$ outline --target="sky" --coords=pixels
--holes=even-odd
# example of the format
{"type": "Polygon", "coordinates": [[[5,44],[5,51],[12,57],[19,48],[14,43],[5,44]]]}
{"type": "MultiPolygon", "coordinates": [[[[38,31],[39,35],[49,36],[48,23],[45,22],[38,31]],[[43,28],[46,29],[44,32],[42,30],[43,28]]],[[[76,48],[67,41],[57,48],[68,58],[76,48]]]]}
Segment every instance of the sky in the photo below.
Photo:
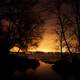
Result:
{"type": "MultiPolygon", "coordinates": [[[[54,2],[56,0],[39,0],[39,2],[37,4],[32,7],[32,9],[34,13],[37,17],[41,17],[39,18],[44,22],[43,26],[41,25],[43,31],[44,28],[44,32],[41,34],[42,38],[40,42],[38,43],[38,47],[39,49],[42,48],[43,45],[43,48],[48,45],[50,45],[47,47],[50,47],[53,51],[55,46],[56,48],[57,46],[56,50],[57,48],[60,49],[60,34],[61,28],[59,20],[57,13],[56,6],[54,2]],[[54,44],[54,46],[52,45],[50,44],[54,44]],[[46,41],[51,41],[49,42],[46,41]]],[[[57,1],[57,3],[60,7],[60,15],[63,22],[63,19],[65,24],[64,28],[64,32],[66,33],[64,33],[66,37],[66,39],[71,49],[71,50],[75,51],[76,45],[78,45],[77,40],[76,33],[76,29],[77,31],[75,21],[76,21],[75,18],[75,8],[70,5],[72,4],[68,3],[69,4],[65,3],[59,4],[57,1]]],[[[65,42],[63,37],[63,42],[64,50],[67,51],[66,43],[65,42]]],[[[59,1],[61,0],[57,0],[59,1]]]]}
{"type": "MultiPolygon", "coordinates": [[[[28,25],[31,25],[31,27],[35,25],[36,25],[35,21],[39,22],[39,25],[37,25],[37,29],[33,31],[33,34],[35,34],[31,36],[33,36],[32,44],[33,42],[35,45],[34,40],[34,38],[35,40],[34,35],[38,35],[36,34],[40,32],[41,32],[39,38],[41,35],[41,39],[38,41],[37,46],[38,44],[38,48],[40,48],[45,45],[47,46],[48,45],[53,48],[50,49],[54,49],[55,46],[59,46],[57,48],[59,49],[61,35],[60,37],[61,28],[60,23],[58,16],[57,6],[59,6],[60,14],[62,21],[65,23],[64,30],[66,38],[66,39],[68,42],[70,46],[72,46],[77,45],[77,41],[76,43],[77,38],[76,37],[72,38],[74,39],[73,43],[70,44],[70,43],[72,39],[71,37],[74,35],[75,37],[76,31],[75,14],[75,10],[74,5],[72,8],[71,3],[67,3],[63,2],[61,3],[59,2],[63,0],[35,0],[37,1],[33,0],[17,0],[17,1],[15,0],[5,0],[5,4],[3,4],[8,6],[8,3],[11,1],[14,3],[11,3],[11,7],[13,5],[16,9],[16,7],[23,10],[25,14],[23,14],[23,11],[21,16],[25,15],[25,23],[27,24],[26,27],[28,27],[27,30],[30,26],[28,25]],[[51,44],[55,43],[53,47],[51,44]],[[34,5],[31,3],[36,2],[34,5]],[[49,41],[51,42],[46,42],[48,41],[49,41]],[[45,41],[45,44],[42,43],[44,43],[45,41]],[[74,45],[70,45],[73,44],[74,44],[74,45]]],[[[4,7],[1,9],[0,10],[5,13],[6,11],[5,12],[6,7],[4,7]]],[[[63,42],[63,46],[66,46],[65,43],[64,39],[63,42]]],[[[28,45],[32,46],[31,44],[28,45]]]]}

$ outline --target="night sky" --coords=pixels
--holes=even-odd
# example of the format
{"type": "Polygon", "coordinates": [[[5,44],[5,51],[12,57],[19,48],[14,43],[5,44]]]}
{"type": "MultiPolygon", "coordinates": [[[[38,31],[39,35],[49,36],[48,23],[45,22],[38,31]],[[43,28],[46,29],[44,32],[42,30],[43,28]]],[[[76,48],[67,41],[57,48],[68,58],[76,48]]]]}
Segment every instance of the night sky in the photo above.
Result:
{"type": "MultiPolygon", "coordinates": [[[[32,48],[36,47],[40,49],[41,49],[42,45],[44,48],[44,45],[47,46],[48,44],[48,48],[51,48],[51,50],[58,51],[60,50],[60,41],[62,37],[62,43],[63,51],[67,51],[67,47],[69,47],[73,52],[78,51],[79,41],[80,41],[79,36],[79,24],[78,26],[80,19],[80,15],[79,17],[80,11],[80,7],[79,5],[80,1],[72,0],[30,0],[4,0],[0,2],[0,15],[3,16],[7,17],[12,22],[17,26],[18,30],[19,33],[16,34],[20,34],[20,37],[22,37],[26,35],[28,41],[27,41],[29,48],[32,47],[32,48]],[[55,43],[54,46],[50,45],[54,43],[55,43]],[[61,38],[61,32],[63,33],[61,38]],[[63,31],[62,29],[63,27],[63,31]],[[47,42],[48,41],[50,42],[47,42]]],[[[46,50],[46,46],[45,48],[46,50]]]]}

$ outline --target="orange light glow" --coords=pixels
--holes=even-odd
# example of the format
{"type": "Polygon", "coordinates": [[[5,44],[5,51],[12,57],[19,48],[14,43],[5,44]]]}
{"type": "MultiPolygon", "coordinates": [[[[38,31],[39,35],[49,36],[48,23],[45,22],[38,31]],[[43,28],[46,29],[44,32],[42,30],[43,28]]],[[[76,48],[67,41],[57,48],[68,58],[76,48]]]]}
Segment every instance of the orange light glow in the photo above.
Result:
{"type": "Polygon", "coordinates": [[[9,52],[19,52],[17,51],[22,52],[24,52],[20,49],[18,49],[20,48],[15,46],[9,50],[11,51],[9,52]]]}
{"type": "MultiPolygon", "coordinates": [[[[56,34],[52,32],[51,33],[51,28],[47,29],[46,29],[44,33],[42,35],[42,40],[38,43],[38,47],[34,48],[36,47],[30,46],[29,45],[28,51],[33,52],[38,52],[36,51],[42,52],[46,52],[44,53],[51,52],[60,52],[60,42],[58,38],[57,34],[56,34]]],[[[63,52],[66,52],[67,51],[66,46],[64,49],[63,47],[63,52]]]]}
{"type": "MultiPolygon", "coordinates": [[[[44,53],[53,52],[60,52],[60,48],[59,50],[54,49],[52,50],[46,46],[44,46],[41,48],[36,48],[36,50],[33,46],[33,48],[29,48],[28,51],[33,52],[46,52],[44,53]],[[44,47],[45,48],[43,48],[43,47],[44,47]]],[[[63,52],[67,52],[67,49],[65,48],[62,49],[63,52]]]]}

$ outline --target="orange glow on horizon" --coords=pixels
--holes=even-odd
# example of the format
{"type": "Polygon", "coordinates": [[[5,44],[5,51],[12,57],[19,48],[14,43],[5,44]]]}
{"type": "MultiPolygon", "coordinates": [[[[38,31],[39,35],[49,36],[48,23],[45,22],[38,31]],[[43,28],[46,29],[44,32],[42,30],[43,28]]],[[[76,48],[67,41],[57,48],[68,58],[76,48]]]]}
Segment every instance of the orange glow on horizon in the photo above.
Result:
{"type": "MultiPolygon", "coordinates": [[[[42,49],[44,48],[40,49],[38,47],[38,50],[34,48],[29,48],[28,51],[31,52],[46,52],[44,53],[53,52],[60,52],[60,50],[55,50],[57,49],[53,50],[50,50],[46,48],[42,49]]],[[[65,47],[64,49],[63,47],[62,51],[64,52],[68,52],[65,47]]]]}
{"type": "MultiPolygon", "coordinates": [[[[57,35],[54,35],[54,32],[52,35],[51,30],[50,31],[49,29],[45,31],[42,36],[42,40],[40,40],[39,44],[38,42],[38,47],[30,46],[29,45],[28,51],[33,52],[46,52],[44,53],[51,52],[60,52],[60,41],[58,39],[57,35]]],[[[68,51],[67,50],[65,46],[62,50],[64,52],[68,51]]]]}
{"type": "Polygon", "coordinates": [[[18,49],[20,48],[15,46],[9,50],[11,51],[9,52],[19,52],[17,51],[22,52],[24,52],[20,49],[18,49]]]}

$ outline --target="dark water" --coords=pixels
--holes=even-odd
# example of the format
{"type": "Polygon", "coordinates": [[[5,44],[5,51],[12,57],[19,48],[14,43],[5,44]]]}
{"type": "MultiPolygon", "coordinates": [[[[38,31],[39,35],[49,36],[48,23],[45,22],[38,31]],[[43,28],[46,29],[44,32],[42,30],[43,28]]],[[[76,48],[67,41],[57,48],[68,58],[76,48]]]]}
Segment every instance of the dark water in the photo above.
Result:
{"type": "Polygon", "coordinates": [[[20,76],[24,73],[25,73],[26,77],[30,80],[61,80],[61,78],[56,72],[52,70],[52,65],[41,61],[39,61],[40,65],[40,66],[35,69],[37,70],[32,70],[34,69],[30,68],[26,70],[25,71],[25,72],[21,73],[17,71],[15,73],[14,72],[15,76],[20,76]]]}
{"type": "MultiPolygon", "coordinates": [[[[36,59],[35,60],[37,60],[37,62],[34,61],[34,56],[33,58],[33,56],[30,56],[29,58],[31,61],[31,65],[29,62],[29,60],[26,62],[28,62],[30,66],[28,67],[28,64],[26,67],[28,68],[23,71],[24,72],[21,72],[17,70],[12,74],[14,75],[13,78],[15,78],[15,77],[17,78],[12,80],[80,80],[80,63],[79,62],[80,60],[77,60],[74,56],[73,59],[73,63],[69,62],[70,61],[65,60],[65,58],[61,60],[60,60],[57,62],[56,62],[55,66],[54,64],[50,64],[50,62],[45,62],[44,60],[36,59]],[[34,70],[33,67],[35,65],[36,68],[34,70]],[[41,63],[39,65],[35,64],[37,63],[41,63]],[[33,62],[35,63],[33,64],[32,65],[33,62]]],[[[20,63],[23,63],[24,61],[23,57],[20,63]]],[[[67,56],[66,57],[69,59],[67,56]]]]}

